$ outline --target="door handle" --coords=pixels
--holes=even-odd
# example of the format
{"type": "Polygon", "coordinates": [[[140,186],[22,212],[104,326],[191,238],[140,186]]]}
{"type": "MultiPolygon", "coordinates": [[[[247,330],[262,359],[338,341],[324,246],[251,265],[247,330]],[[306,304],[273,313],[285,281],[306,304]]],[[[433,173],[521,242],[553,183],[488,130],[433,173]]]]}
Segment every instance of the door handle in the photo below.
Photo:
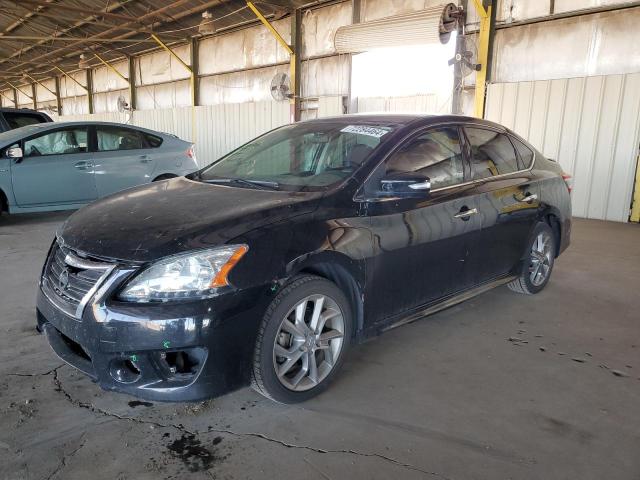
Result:
{"type": "Polygon", "coordinates": [[[85,161],[81,161],[74,164],[74,167],[79,170],[87,170],[94,167],[94,164],[91,162],[85,161]]]}
{"type": "Polygon", "coordinates": [[[464,220],[468,220],[470,216],[477,214],[478,212],[477,208],[473,208],[473,209],[462,210],[458,213],[454,215],[454,218],[459,218],[464,220]]]}
{"type": "Polygon", "coordinates": [[[538,196],[537,194],[526,194],[528,195],[518,201],[525,203],[530,203],[534,201],[535,200],[537,200],[538,196]]]}
{"type": "Polygon", "coordinates": [[[151,160],[148,155],[141,155],[140,158],[140,162],[143,163],[147,163],[151,162],[151,160]]]}

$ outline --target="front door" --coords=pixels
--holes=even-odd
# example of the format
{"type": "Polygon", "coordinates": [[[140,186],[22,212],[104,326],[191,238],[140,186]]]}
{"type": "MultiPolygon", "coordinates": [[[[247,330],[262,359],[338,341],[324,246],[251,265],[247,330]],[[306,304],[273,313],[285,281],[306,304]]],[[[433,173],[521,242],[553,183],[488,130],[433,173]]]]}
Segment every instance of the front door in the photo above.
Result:
{"type": "Polygon", "coordinates": [[[141,132],[135,129],[123,127],[96,125],[96,146],[94,158],[96,166],[96,186],[100,197],[135,186],[151,182],[151,175],[154,165],[154,157],[157,153],[157,149],[150,148],[141,132]]]}
{"type": "Polygon", "coordinates": [[[366,205],[374,241],[375,252],[367,271],[367,276],[372,278],[370,292],[365,303],[367,307],[366,315],[379,321],[429,303],[463,289],[469,284],[465,267],[469,246],[479,232],[480,223],[474,198],[469,193],[474,187],[464,183],[467,176],[458,126],[446,126],[423,131],[408,140],[384,162],[378,167],[365,186],[366,197],[372,199],[366,205]],[[399,172],[412,172],[422,174],[430,178],[432,191],[427,199],[374,198],[381,177],[399,172]]]}
{"type": "Polygon", "coordinates": [[[24,207],[41,205],[78,204],[87,203],[97,198],[92,157],[88,150],[88,141],[87,128],[83,126],[74,126],[47,132],[23,141],[23,158],[12,160],[11,169],[13,190],[17,205],[24,207]]]}
{"type": "Polygon", "coordinates": [[[538,218],[539,198],[539,185],[528,168],[532,159],[525,159],[523,155],[518,155],[509,136],[496,130],[472,127],[463,128],[471,148],[471,162],[472,179],[477,180],[476,199],[481,219],[481,232],[478,247],[469,262],[470,270],[476,284],[481,283],[515,272],[524,254],[529,236],[538,218]]]}

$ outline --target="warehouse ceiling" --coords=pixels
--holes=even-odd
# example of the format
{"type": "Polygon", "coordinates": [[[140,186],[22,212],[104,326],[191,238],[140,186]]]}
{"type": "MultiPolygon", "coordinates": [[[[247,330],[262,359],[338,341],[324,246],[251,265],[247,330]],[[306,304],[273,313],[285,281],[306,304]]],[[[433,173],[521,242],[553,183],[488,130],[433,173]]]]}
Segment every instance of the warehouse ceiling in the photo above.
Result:
{"type": "MultiPolygon", "coordinates": [[[[151,37],[152,32],[167,44],[181,42],[203,35],[198,31],[201,22],[212,23],[217,34],[245,24],[257,22],[256,17],[242,0],[0,0],[0,86],[8,86],[8,82],[20,84],[28,79],[25,73],[38,80],[50,77],[58,72],[55,67],[68,71],[78,70],[80,55],[84,53],[84,68],[100,65],[100,61],[92,53],[96,53],[108,61],[158,48],[158,44],[151,37]],[[202,15],[207,10],[211,15],[209,19],[204,19],[202,15]]],[[[271,0],[253,2],[267,18],[285,15],[293,8],[324,2],[305,0],[271,0]]]]}

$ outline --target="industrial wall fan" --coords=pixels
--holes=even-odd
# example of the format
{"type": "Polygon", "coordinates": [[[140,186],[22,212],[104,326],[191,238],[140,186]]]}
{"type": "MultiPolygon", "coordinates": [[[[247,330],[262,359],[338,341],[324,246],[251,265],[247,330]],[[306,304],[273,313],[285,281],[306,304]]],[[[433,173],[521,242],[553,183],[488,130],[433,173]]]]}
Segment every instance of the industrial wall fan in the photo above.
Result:
{"type": "Polygon", "coordinates": [[[291,98],[290,87],[290,83],[289,76],[285,73],[277,73],[272,79],[270,87],[270,91],[272,96],[274,100],[278,101],[282,101],[286,99],[291,98]]]}
{"type": "Polygon", "coordinates": [[[460,36],[458,39],[458,44],[456,53],[454,57],[448,61],[448,65],[459,65],[461,74],[464,77],[468,76],[473,73],[481,70],[481,66],[478,62],[477,55],[477,46],[473,39],[469,36],[460,36]]]}

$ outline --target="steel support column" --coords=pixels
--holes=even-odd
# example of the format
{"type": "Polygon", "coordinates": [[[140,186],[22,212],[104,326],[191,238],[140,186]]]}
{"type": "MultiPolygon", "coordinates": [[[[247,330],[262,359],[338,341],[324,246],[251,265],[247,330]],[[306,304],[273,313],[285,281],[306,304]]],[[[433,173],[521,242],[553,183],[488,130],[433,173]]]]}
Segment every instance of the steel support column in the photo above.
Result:
{"type": "Polygon", "coordinates": [[[486,88],[489,54],[492,12],[492,5],[489,1],[486,9],[480,0],[473,0],[476,9],[480,19],[480,25],[478,45],[478,61],[480,68],[476,75],[475,98],[474,115],[478,118],[483,118],[486,96],[486,88]]]}
{"type": "Polygon", "coordinates": [[[128,65],[129,87],[129,96],[130,100],[129,102],[131,110],[135,110],[137,107],[136,89],[135,85],[136,81],[135,72],[135,62],[134,57],[130,56],[128,59],[128,65]]]}
{"type": "Polygon", "coordinates": [[[198,50],[199,44],[196,38],[191,38],[190,47],[190,57],[191,71],[192,83],[191,83],[193,99],[193,106],[197,106],[200,102],[199,101],[199,94],[198,73],[199,69],[198,54],[198,50]]]}
{"type": "Polygon", "coordinates": [[[38,106],[37,105],[37,100],[36,83],[31,83],[31,87],[33,106],[34,110],[37,110],[38,106]]]}
{"type": "Polygon", "coordinates": [[[88,104],[89,114],[94,114],[93,89],[93,78],[92,71],[90,68],[86,70],[87,93],[88,99],[88,104]]]}
{"type": "Polygon", "coordinates": [[[62,115],[62,105],[60,93],[60,80],[57,74],[54,78],[55,86],[56,103],[58,115],[62,115]]]}
{"type": "Polygon", "coordinates": [[[295,122],[301,120],[301,67],[302,45],[302,13],[301,9],[295,9],[291,18],[291,35],[293,51],[290,61],[290,67],[291,87],[293,96],[291,104],[292,110],[292,120],[295,122]]]}

